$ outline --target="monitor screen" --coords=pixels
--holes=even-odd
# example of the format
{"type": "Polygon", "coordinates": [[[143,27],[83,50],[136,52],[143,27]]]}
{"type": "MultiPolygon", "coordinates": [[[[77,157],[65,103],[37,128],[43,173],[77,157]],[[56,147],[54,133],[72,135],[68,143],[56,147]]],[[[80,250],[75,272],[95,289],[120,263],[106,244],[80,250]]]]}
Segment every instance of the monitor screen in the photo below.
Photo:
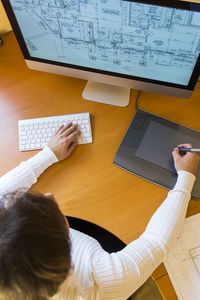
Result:
{"type": "Polygon", "coordinates": [[[107,0],[64,0],[60,1],[52,0],[28,0],[24,1],[10,0],[10,4],[18,24],[28,54],[32,59],[48,61],[66,66],[99,72],[125,78],[164,83],[170,85],[192,89],[198,77],[198,69],[200,53],[200,4],[178,1],[141,1],[107,0]]]}

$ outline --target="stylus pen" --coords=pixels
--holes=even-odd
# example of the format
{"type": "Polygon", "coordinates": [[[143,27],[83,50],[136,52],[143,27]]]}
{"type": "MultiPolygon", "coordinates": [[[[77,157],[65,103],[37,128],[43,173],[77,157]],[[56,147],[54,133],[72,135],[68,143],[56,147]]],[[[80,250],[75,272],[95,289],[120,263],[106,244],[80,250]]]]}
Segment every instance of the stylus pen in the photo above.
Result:
{"type": "Polygon", "coordinates": [[[179,151],[188,152],[200,152],[200,149],[196,148],[192,148],[178,147],[179,151]]]}

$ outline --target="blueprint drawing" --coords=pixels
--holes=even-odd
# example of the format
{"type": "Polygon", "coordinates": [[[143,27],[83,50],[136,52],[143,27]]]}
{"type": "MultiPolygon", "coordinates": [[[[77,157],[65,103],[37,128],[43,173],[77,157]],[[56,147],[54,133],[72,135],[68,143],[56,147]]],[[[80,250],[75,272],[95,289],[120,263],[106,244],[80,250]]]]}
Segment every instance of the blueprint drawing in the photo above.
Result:
{"type": "Polygon", "coordinates": [[[171,249],[165,260],[165,265],[170,278],[177,294],[179,300],[200,300],[200,284],[199,286],[200,278],[200,220],[200,214],[196,214],[186,219],[181,233],[176,241],[174,246],[171,249]]]}
{"type": "Polygon", "coordinates": [[[10,0],[28,49],[31,56],[64,63],[108,71],[180,84],[187,85],[189,81],[200,52],[200,13],[179,9],[119,0],[10,0]]]}

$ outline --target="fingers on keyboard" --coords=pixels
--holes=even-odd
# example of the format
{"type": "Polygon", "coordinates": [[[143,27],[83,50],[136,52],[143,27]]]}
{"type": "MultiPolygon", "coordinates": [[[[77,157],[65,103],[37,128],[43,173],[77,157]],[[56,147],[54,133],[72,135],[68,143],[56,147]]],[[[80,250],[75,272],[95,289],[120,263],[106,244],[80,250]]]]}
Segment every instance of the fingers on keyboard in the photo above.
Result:
{"type": "Polygon", "coordinates": [[[66,126],[62,132],[62,136],[67,137],[68,136],[75,131],[78,125],[79,124],[74,124],[69,127],[66,126]]]}

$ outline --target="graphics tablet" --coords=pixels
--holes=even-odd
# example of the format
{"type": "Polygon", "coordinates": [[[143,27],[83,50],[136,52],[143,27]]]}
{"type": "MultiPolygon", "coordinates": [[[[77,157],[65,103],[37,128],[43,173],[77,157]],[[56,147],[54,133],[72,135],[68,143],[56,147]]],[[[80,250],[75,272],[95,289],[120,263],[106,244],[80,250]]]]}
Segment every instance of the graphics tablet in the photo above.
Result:
{"type": "MultiPolygon", "coordinates": [[[[196,148],[200,148],[200,132],[194,130],[147,112],[146,111],[138,110],[122,142],[114,159],[114,164],[138,176],[168,189],[172,189],[176,182],[177,176],[173,161],[172,154],[173,149],[179,144],[184,143],[191,143],[196,148]]],[[[200,199],[200,166],[197,172],[197,177],[192,192],[192,197],[196,199],[200,199]]]]}

